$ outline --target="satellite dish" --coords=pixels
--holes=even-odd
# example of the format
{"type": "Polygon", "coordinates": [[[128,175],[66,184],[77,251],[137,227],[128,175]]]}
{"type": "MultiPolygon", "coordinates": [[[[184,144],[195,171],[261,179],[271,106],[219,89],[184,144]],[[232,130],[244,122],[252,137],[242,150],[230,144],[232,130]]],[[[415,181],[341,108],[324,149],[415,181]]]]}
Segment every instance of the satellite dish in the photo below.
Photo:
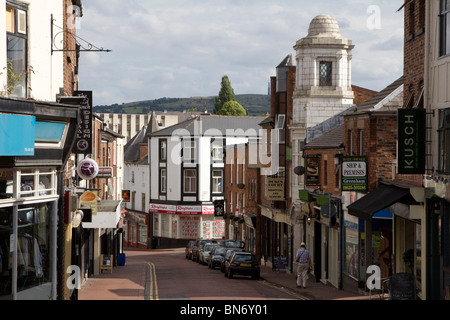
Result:
{"type": "Polygon", "coordinates": [[[294,168],[294,173],[297,175],[301,175],[305,174],[305,167],[301,166],[296,166],[298,167],[294,168]]]}

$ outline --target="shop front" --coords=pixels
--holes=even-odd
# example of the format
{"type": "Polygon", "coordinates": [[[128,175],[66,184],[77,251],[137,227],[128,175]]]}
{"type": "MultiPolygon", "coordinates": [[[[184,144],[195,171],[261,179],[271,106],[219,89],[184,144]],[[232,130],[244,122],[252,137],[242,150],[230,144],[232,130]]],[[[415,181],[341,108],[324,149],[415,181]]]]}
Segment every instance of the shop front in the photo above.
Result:
{"type": "Polygon", "coordinates": [[[341,243],[341,206],[341,197],[327,193],[323,193],[319,194],[314,191],[304,190],[299,190],[299,197],[302,204],[301,211],[304,216],[304,226],[305,242],[313,257],[314,269],[314,274],[316,281],[320,281],[325,284],[330,284],[339,289],[341,280],[340,259],[342,250],[341,243]]]}
{"type": "Polygon", "coordinates": [[[149,211],[153,217],[153,232],[152,247],[162,248],[184,246],[186,245],[187,240],[194,240],[198,238],[211,239],[220,239],[225,236],[225,222],[222,217],[218,217],[214,216],[214,205],[186,205],[164,204],[151,203],[149,211]]]}
{"type": "Polygon", "coordinates": [[[422,298],[422,291],[423,283],[421,270],[425,268],[421,245],[423,241],[422,230],[422,223],[425,211],[423,206],[424,196],[423,188],[413,187],[391,182],[380,182],[376,189],[347,206],[348,214],[358,219],[358,223],[353,232],[350,232],[351,221],[347,221],[345,225],[345,256],[344,273],[358,281],[360,290],[366,290],[366,280],[369,275],[367,271],[368,266],[374,265],[380,267],[380,276],[382,280],[386,279],[397,273],[409,273],[414,274],[417,296],[422,298]]]}
{"type": "Polygon", "coordinates": [[[64,264],[61,251],[64,245],[57,240],[64,239],[64,201],[63,170],[71,151],[76,129],[79,108],[61,104],[0,98],[0,119],[2,130],[0,130],[0,299],[9,299],[20,300],[37,299],[54,300],[60,297],[64,285],[62,268],[64,264]]]}

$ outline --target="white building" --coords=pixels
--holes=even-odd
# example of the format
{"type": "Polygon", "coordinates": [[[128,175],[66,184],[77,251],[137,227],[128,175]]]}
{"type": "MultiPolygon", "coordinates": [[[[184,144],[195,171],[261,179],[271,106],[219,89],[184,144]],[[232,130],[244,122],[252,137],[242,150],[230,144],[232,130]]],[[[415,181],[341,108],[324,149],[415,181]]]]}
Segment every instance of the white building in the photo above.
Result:
{"type": "Polygon", "coordinates": [[[43,6],[42,1],[23,0],[19,1],[8,1],[2,0],[0,4],[0,35],[7,35],[3,42],[8,47],[0,51],[0,91],[3,96],[26,98],[45,101],[54,101],[64,85],[64,79],[63,70],[65,54],[61,52],[50,52],[52,45],[52,35],[50,31],[51,17],[53,17],[53,26],[55,34],[63,29],[65,23],[63,14],[65,10],[63,6],[65,1],[57,0],[47,0],[43,6]],[[21,77],[15,84],[8,83],[6,69],[12,67],[16,75],[21,77]],[[8,89],[12,92],[7,93],[8,89]]]}
{"type": "MultiPolygon", "coordinates": [[[[334,18],[328,15],[318,15],[311,21],[307,36],[297,41],[294,47],[296,51],[296,86],[293,96],[293,118],[290,126],[292,143],[292,168],[305,167],[302,149],[305,143],[309,142],[313,137],[308,135],[308,129],[316,126],[352,107],[354,95],[351,84],[351,64],[353,44],[341,35],[338,23],[334,18]]],[[[304,241],[314,254],[314,236],[313,225],[302,225],[304,215],[301,209],[302,205],[298,192],[292,192],[292,206],[294,230],[294,248],[298,247],[301,241],[304,241]]],[[[292,190],[304,189],[305,184],[304,175],[296,175],[291,171],[292,190]]]]}
{"type": "Polygon", "coordinates": [[[225,192],[225,159],[224,150],[227,145],[245,143],[250,139],[256,139],[260,137],[261,128],[258,124],[265,118],[261,117],[236,117],[203,115],[150,134],[149,148],[150,160],[150,211],[152,218],[150,229],[153,238],[157,239],[157,245],[162,247],[185,244],[187,239],[204,238],[221,238],[224,234],[224,220],[220,217],[214,217],[214,200],[224,200],[225,192]]]}

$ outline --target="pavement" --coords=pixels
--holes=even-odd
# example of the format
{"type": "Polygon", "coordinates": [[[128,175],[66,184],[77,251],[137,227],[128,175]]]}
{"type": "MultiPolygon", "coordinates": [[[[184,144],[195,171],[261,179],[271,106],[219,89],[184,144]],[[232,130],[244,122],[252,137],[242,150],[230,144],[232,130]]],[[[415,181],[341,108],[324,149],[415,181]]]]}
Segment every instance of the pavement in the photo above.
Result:
{"type": "MultiPolygon", "coordinates": [[[[125,266],[115,266],[112,271],[107,270],[98,275],[86,279],[82,284],[78,294],[78,300],[145,300],[149,298],[145,291],[147,278],[146,269],[141,266],[146,262],[138,257],[148,254],[148,251],[164,249],[140,250],[129,249],[125,250],[126,258],[125,266]]],[[[304,300],[367,300],[376,299],[376,297],[362,294],[357,294],[338,289],[331,285],[315,281],[312,275],[308,281],[306,288],[297,288],[295,274],[286,273],[275,271],[268,267],[262,265],[261,270],[261,280],[267,284],[289,292],[298,298],[304,300]]],[[[184,251],[184,248],[180,248],[175,250],[184,251]]]]}

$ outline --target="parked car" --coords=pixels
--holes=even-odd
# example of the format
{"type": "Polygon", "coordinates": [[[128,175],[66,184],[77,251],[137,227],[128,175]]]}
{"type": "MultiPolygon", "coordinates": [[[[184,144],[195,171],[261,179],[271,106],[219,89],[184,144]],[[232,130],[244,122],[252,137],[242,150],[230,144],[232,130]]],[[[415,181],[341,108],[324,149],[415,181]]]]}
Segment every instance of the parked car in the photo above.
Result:
{"type": "Polygon", "coordinates": [[[212,250],[210,254],[210,257],[208,267],[214,270],[216,266],[220,267],[222,259],[223,259],[225,252],[227,248],[226,248],[222,246],[215,246],[212,250]]]}
{"type": "Polygon", "coordinates": [[[196,241],[192,240],[188,242],[185,249],[185,255],[186,259],[188,259],[192,260],[192,250],[195,242],[196,241]]]}
{"type": "Polygon", "coordinates": [[[260,265],[257,259],[255,254],[248,252],[234,252],[231,257],[230,260],[225,263],[225,277],[231,278],[235,275],[251,276],[253,280],[254,279],[260,279],[260,265]]]}
{"type": "Polygon", "coordinates": [[[226,246],[224,247],[235,248],[239,248],[244,249],[245,247],[245,242],[241,240],[237,240],[230,239],[226,240],[221,240],[221,245],[226,246]]]}
{"type": "Polygon", "coordinates": [[[196,262],[199,262],[199,251],[201,247],[202,246],[206,243],[208,242],[213,243],[218,243],[218,240],[212,239],[197,239],[194,244],[192,252],[192,260],[196,262]]]}
{"type": "Polygon", "coordinates": [[[218,246],[218,244],[214,243],[205,243],[199,252],[199,263],[205,265],[206,265],[209,263],[210,255],[211,250],[216,246],[218,246]]]}
{"type": "Polygon", "coordinates": [[[220,268],[221,272],[225,272],[225,262],[229,260],[234,252],[241,252],[244,250],[240,248],[226,248],[226,250],[223,257],[221,261],[220,268]]]}

